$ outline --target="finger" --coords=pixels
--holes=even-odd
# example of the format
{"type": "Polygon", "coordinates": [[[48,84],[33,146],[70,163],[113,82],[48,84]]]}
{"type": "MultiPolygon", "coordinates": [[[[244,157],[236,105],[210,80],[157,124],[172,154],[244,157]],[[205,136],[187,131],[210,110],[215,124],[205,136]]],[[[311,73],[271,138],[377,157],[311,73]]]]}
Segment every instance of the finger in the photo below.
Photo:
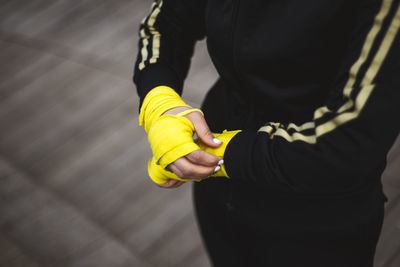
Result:
{"type": "Polygon", "coordinates": [[[216,148],[216,147],[220,146],[222,142],[218,139],[214,137],[207,124],[202,114],[198,112],[193,112],[186,115],[186,116],[193,124],[197,135],[202,142],[208,146],[216,148]]]}
{"type": "Polygon", "coordinates": [[[166,183],[162,184],[156,184],[160,187],[165,188],[174,188],[176,184],[178,181],[179,180],[169,179],[166,183]]]}
{"type": "Polygon", "coordinates": [[[211,167],[214,166],[214,168],[218,165],[222,164],[221,160],[223,160],[220,157],[216,156],[202,150],[198,150],[194,151],[185,156],[191,163],[199,165],[207,166],[211,167]]]}
{"type": "Polygon", "coordinates": [[[157,184],[159,187],[164,188],[170,189],[172,188],[176,188],[180,186],[186,182],[177,180],[172,179],[169,179],[168,182],[167,182],[163,184],[157,184]]]}
{"type": "Polygon", "coordinates": [[[179,187],[186,182],[182,181],[177,181],[177,183],[172,187],[175,188],[179,187]]]}
{"type": "Polygon", "coordinates": [[[180,186],[184,183],[186,182],[182,181],[171,179],[171,180],[175,182],[172,184],[171,185],[169,188],[176,188],[180,186]]]}
{"type": "Polygon", "coordinates": [[[170,164],[170,168],[179,178],[184,179],[203,179],[208,177],[213,174],[216,170],[218,171],[220,167],[219,166],[215,167],[215,166],[210,167],[206,166],[196,165],[192,163],[187,159],[184,157],[182,157],[170,164]]]}

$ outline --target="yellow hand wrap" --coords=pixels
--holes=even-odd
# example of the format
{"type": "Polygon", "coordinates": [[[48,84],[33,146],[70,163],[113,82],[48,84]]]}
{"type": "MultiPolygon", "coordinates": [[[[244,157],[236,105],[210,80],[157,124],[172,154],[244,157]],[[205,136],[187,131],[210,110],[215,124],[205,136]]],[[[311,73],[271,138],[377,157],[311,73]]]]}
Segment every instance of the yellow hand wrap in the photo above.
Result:
{"type": "Polygon", "coordinates": [[[174,174],[166,169],[169,164],[182,157],[200,148],[193,140],[194,127],[190,120],[184,117],[186,115],[192,112],[199,112],[203,114],[201,110],[192,108],[183,102],[178,94],[171,88],[164,86],[160,86],[151,90],[146,96],[142,105],[139,117],[139,124],[144,125],[153,152],[153,157],[149,162],[148,167],[149,175],[153,181],[159,184],[167,183],[168,179],[173,179],[185,181],[193,181],[191,180],[182,180],[174,174]],[[174,107],[186,107],[191,108],[176,115],[161,115],[174,107]]]}
{"type": "Polygon", "coordinates": [[[189,112],[198,111],[195,108],[176,115],[164,115],[155,120],[149,132],[148,137],[153,153],[154,158],[159,165],[164,168],[179,158],[184,156],[196,150],[200,149],[198,145],[193,140],[194,127],[191,121],[181,115],[189,112]]]}
{"type": "MultiPolygon", "coordinates": [[[[195,179],[191,180],[181,179],[171,172],[167,170],[156,164],[156,160],[153,158],[149,161],[148,168],[149,174],[152,180],[158,184],[162,184],[166,183],[170,179],[174,179],[182,181],[201,181],[201,179],[195,179]]],[[[196,140],[196,142],[201,149],[207,152],[223,158],[227,145],[234,136],[242,130],[232,131],[226,131],[226,129],[223,133],[219,134],[212,134],[223,142],[220,147],[216,148],[212,148],[207,146],[199,140],[196,140]]],[[[221,169],[217,172],[210,177],[225,177],[229,178],[225,169],[224,165],[221,165],[221,169]]]]}
{"type": "Polygon", "coordinates": [[[148,133],[154,121],[162,115],[166,111],[176,107],[191,107],[184,102],[180,97],[172,88],[165,86],[158,86],[151,90],[146,96],[143,102],[140,110],[139,121],[139,125],[143,126],[148,133]]]}
{"type": "MultiPolygon", "coordinates": [[[[223,133],[213,133],[213,135],[217,138],[222,141],[222,143],[220,147],[214,148],[208,146],[201,142],[201,140],[196,140],[196,142],[200,148],[200,149],[205,151],[211,154],[215,155],[219,157],[224,158],[225,151],[228,144],[231,140],[237,133],[241,132],[241,130],[230,131],[224,130],[223,133]]],[[[229,178],[229,177],[225,169],[225,167],[223,163],[220,170],[211,176],[212,177],[225,177],[229,178]]]]}

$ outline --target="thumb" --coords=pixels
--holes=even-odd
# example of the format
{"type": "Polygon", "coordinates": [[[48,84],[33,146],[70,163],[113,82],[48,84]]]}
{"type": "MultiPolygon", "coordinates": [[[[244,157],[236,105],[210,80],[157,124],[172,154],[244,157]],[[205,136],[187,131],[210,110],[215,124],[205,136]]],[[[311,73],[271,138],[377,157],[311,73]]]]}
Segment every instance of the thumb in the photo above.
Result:
{"type": "Polygon", "coordinates": [[[214,148],[219,147],[222,143],[219,139],[215,138],[209,128],[202,114],[198,112],[193,112],[186,115],[186,117],[193,123],[195,130],[196,133],[200,140],[206,145],[214,148]]]}

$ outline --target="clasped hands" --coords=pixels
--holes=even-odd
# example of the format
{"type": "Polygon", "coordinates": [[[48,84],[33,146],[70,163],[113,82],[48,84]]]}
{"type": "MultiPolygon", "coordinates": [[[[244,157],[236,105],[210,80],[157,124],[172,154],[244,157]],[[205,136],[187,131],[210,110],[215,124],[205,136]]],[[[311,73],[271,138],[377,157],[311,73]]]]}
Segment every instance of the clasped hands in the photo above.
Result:
{"type": "Polygon", "coordinates": [[[154,156],[149,160],[148,169],[150,178],[159,186],[165,188],[175,188],[187,181],[198,181],[213,176],[223,176],[228,177],[223,164],[223,155],[227,144],[230,140],[238,131],[225,131],[221,134],[212,134],[200,110],[192,108],[184,103],[176,93],[169,87],[161,86],[150,91],[144,100],[139,118],[140,124],[145,126],[154,156]],[[194,132],[198,137],[197,141],[193,139],[194,132]]]}
{"type": "Polygon", "coordinates": [[[223,162],[222,157],[211,154],[201,149],[201,147],[209,146],[211,148],[218,148],[223,142],[213,136],[202,114],[197,110],[186,107],[178,107],[169,110],[161,116],[152,127],[149,132],[149,139],[153,152],[153,156],[148,165],[150,177],[161,187],[168,188],[175,188],[187,181],[199,181],[212,175],[220,171],[223,162]],[[193,140],[194,132],[198,136],[198,140],[193,140]],[[191,112],[186,114],[184,112],[191,112]]]}

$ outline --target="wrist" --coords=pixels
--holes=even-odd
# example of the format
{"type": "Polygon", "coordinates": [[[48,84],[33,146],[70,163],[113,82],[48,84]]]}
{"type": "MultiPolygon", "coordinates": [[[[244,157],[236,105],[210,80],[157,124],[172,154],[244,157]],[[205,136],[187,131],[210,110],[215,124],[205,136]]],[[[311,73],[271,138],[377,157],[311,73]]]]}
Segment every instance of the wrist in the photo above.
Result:
{"type": "Polygon", "coordinates": [[[139,118],[139,124],[144,126],[146,132],[148,132],[153,122],[163,114],[168,111],[175,108],[179,107],[183,107],[192,108],[188,105],[187,105],[173,89],[167,86],[159,86],[152,89],[146,96],[144,100],[140,111],[139,118]]]}

